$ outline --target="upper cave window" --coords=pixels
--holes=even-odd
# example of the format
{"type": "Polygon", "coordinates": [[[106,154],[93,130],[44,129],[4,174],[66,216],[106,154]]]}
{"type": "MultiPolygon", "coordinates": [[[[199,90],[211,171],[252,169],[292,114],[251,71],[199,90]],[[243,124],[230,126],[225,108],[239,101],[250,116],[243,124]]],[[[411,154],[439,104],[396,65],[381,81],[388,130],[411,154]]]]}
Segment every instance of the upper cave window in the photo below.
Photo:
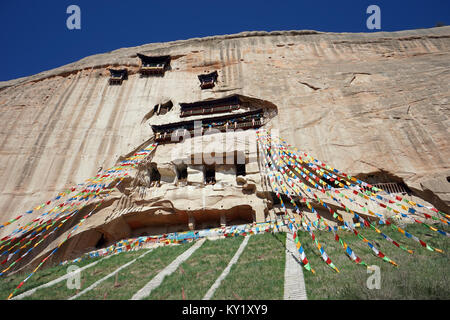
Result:
{"type": "Polygon", "coordinates": [[[243,175],[241,176],[246,176],[246,169],[245,164],[236,164],[236,176],[243,175]]]}
{"type": "Polygon", "coordinates": [[[217,82],[218,75],[217,71],[215,71],[213,72],[208,74],[198,75],[198,77],[200,81],[201,84],[200,85],[201,89],[206,89],[214,87],[215,83],[216,82],[217,82]]]}
{"type": "Polygon", "coordinates": [[[137,54],[137,55],[141,60],[141,66],[140,71],[141,75],[164,75],[165,71],[170,68],[170,56],[166,55],[167,56],[146,56],[141,54],[137,54]]]}
{"type": "Polygon", "coordinates": [[[150,169],[150,186],[160,186],[161,175],[156,166],[152,166],[150,169]]]}
{"type": "Polygon", "coordinates": [[[164,115],[168,112],[172,110],[173,104],[171,101],[165,102],[167,103],[155,105],[153,110],[155,115],[164,115]]]}
{"type": "Polygon", "coordinates": [[[205,184],[214,184],[216,183],[215,172],[215,166],[213,165],[205,165],[204,168],[204,180],[205,184]]]}
{"type": "Polygon", "coordinates": [[[186,164],[183,164],[176,166],[176,172],[178,181],[182,181],[187,179],[187,166],[186,164]]]}
{"type": "Polygon", "coordinates": [[[111,85],[116,84],[121,85],[123,80],[127,80],[128,76],[128,72],[127,69],[122,69],[118,70],[114,69],[108,69],[110,72],[111,78],[110,76],[109,83],[111,85]]]}

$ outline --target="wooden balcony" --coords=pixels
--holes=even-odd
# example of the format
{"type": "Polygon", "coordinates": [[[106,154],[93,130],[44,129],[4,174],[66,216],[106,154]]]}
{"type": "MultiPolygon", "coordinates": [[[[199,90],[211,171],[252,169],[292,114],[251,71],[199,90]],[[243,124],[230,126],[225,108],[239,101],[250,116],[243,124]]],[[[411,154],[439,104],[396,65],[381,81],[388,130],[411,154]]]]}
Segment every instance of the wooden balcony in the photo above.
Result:
{"type": "Polygon", "coordinates": [[[141,75],[163,75],[170,67],[170,56],[149,56],[143,55],[138,53],[137,55],[141,60],[141,66],[140,71],[141,75]]]}
{"type": "Polygon", "coordinates": [[[201,89],[206,89],[213,88],[215,85],[216,80],[217,82],[218,75],[217,71],[214,71],[214,72],[207,74],[198,75],[198,79],[199,79],[201,84],[200,85],[201,89]]]}
{"type": "Polygon", "coordinates": [[[215,86],[214,81],[210,81],[208,82],[202,82],[200,86],[202,90],[203,89],[209,89],[214,87],[215,86]]]}
{"type": "Polygon", "coordinates": [[[150,75],[155,74],[160,75],[165,73],[165,66],[144,66],[140,68],[140,73],[144,75],[150,75]]]}
{"type": "Polygon", "coordinates": [[[121,77],[111,77],[109,80],[109,84],[112,85],[121,85],[123,81],[123,78],[121,77]]]}
{"type": "Polygon", "coordinates": [[[127,69],[107,69],[110,71],[111,75],[109,82],[110,85],[121,85],[123,81],[123,80],[127,80],[128,76],[128,72],[127,69]]]}
{"type": "MultiPolygon", "coordinates": [[[[244,130],[258,128],[264,124],[263,120],[253,120],[251,121],[243,122],[239,123],[235,122],[234,124],[227,124],[219,126],[211,126],[211,128],[218,130],[222,132],[226,132],[228,130],[235,130],[239,129],[244,130]]],[[[155,141],[159,143],[164,143],[179,142],[181,139],[176,139],[172,142],[172,133],[174,133],[174,137],[183,136],[183,133],[182,129],[178,129],[179,131],[176,130],[163,132],[159,132],[155,133],[155,141]]],[[[209,127],[202,127],[202,135],[208,131],[209,127]]],[[[186,130],[190,133],[190,138],[194,136],[194,130],[186,130]]]]}
{"type": "Polygon", "coordinates": [[[180,117],[185,117],[199,115],[203,115],[220,113],[229,112],[240,109],[240,105],[228,105],[226,106],[209,107],[199,108],[195,108],[181,111],[180,117]]]}

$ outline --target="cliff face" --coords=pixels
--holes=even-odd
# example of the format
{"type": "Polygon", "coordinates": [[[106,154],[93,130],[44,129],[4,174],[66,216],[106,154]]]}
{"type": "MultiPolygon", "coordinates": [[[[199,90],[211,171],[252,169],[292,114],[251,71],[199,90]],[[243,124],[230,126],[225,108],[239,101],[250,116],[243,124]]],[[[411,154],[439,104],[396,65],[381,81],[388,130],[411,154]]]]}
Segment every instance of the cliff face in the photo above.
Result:
{"type": "MultiPolygon", "coordinates": [[[[92,56],[62,67],[25,78],[0,83],[0,203],[0,221],[5,221],[49,199],[62,190],[95,175],[100,167],[106,168],[115,164],[117,160],[135,150],[153,135],[150,125],[179,120],[179,103],[190,102],[236,94],[263,100],[276,106],[278,113],[270,123],[289,143],[345,172],[379,182],[402,181],[418,195],[445,211],[450,201],[449,133],[450,27],[388,33],[356,34],[337,34],[309,31],[257,32],[145,45],[92,56]],[[162,77],[141,78],[138,73],[139,63],[136,53],[172,56],[171,69],[162,77]],[[110,86],[108,67],[126,67],[129,71],[128,79],[120,86],[110,86]],[[218,83],[212,90],[200,90],[197,74],[218,70],[218,83]],[[164,117],[148,116],[154,106],[171,100],[175,108],[164,117]]],[[[0,236],[7,234],[14,228],[4,228],[0,236]]]]}

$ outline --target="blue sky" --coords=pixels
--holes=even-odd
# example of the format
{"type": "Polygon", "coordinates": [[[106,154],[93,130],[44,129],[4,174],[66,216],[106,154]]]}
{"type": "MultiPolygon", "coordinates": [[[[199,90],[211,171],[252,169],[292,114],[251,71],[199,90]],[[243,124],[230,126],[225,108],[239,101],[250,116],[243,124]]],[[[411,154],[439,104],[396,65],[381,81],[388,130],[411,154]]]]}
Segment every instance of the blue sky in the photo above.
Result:
{"type": "Polygon", "coordinates": [[[367,7],[373,3],[381,8],[381,31],[393,31],[434,27],[438,21],[450,25],[450,0],[424,0],[418,1],[396,0],[385,1],[375,0],[308,1],[300,0],[257,1],[249,0],[198,1],[194,0],[182,1],[128,0],[46,0],[34,1],[16,0],[10,1],[0,0],[0,44],[0,81],[26,76],[73,62],[93,54],[106,52],[124,47],[135,46],[147,43],[168,41],[257,30],[297,30],[308,29],[333,32],[376,32],[366,28],[366,21],[369,16],[366,12],[367,7]],[[74,4],[81,8],[81,30],[69,30],[66,26],[66,21],[69,16],[66,12],[67,7],[74,4]]]}

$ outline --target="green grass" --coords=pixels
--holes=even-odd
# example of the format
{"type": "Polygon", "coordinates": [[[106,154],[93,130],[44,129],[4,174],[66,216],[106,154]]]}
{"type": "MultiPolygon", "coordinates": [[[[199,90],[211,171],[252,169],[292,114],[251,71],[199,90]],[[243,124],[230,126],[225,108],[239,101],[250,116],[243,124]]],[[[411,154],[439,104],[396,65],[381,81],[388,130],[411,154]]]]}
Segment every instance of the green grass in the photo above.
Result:
{"type": "MultiPolygon", "coordinates": [[[[58,278],[66,274],[67,269],[68,265],[62,266],[58,265],[46,268],[45,263],[43,268],[36,272],[16,293],[15,296],[53,280],[58,278]]],[[[5,276],[0,277],[0,299],[6,299],[9,295],[19,284],[22,281],[32,272],[30,271],[26,272],[20,272],[10,276],[4,277],[5,276]]],[[[86,259],[76,263],[72,265],[75,265],[81,267],[94,262],[101,259],[101,257],[95,257],[97,258],[86,259]]]]}
{"type": "MultiPolygon", "coordinates": [[[[81,289],[69,289],[67,286],[67,280],[58,283],[50,287],[38,290],[32,295],[24,299],[30,300],[42,300],[46,299],[59,300],[64,300],[69,298],[76,294],[80,291],[90,286],[91,284],[112,272],[120,266],[136,258],[144,253],[144,250],[137,250],[139,251],[134,251],[122,253],[115,255],[103,260],[94,266],[87,269],[81,272],[81,289]]],[[[65,266],[64,270],[67,271],[67,266],[65,266]]]]}
{"type": "Polygon", "coordinates": [[[220,275],[236,252],[244,238],[242,237],[235,237],[235,238],[216,240],[215,241],[207,240],[198,250],[194,252],[190,258],[180,265],[180,267],[171,275],[165,278],[163,282],[159,287],[152,291],[150,295],[147,299],[152,300],[158,300],[162,299],[173,300],[183,299],[183,292],[185,299],[200,300],[220,275]]]}
{"type": "MultiPolygon", "coordinates": [[[[300,232],[299,236],[308,258],[316,274],[304,270],[305,281],[308,299],[450,299],[450,282],[448,276],[448,265],[450,261],[450,246],[449,239],[420,225],[414,224],[404,228],[431,245],[444,250],[444,253],[430,252],[414,241],[393,230],[388,226],[380,226],[381,230],[402,245],[415,251],[412,255],[394,246],[370,228],[357,229],[384,253],[400,266],[395,267],[375,256],[366,244],[350,232],[338,231],[341,238],[349,244],[356,254],[369,265],[376,265],[380,267],[381,275],[381,289],[367,289],[366,281],[374,273],[368,273],[366,267],[356,264],[350,260],[339,243],[334,240],[332,233],[316,230],[316,235],[335,265],[339,268],[340,273],[336,273],[323,262],[316,247],[308,233],[300,232]]],[[[282,299],[284,286],[285,250],[285,233],[268,234],[250,236],[248,244],[238,261],[232,268],[230,273],[217,290],[213,299],[231,300],[248,299],[282,299]]],[[[227,265],[241,243],[244,237],[237,237],[206,242],[171,275],[165,278],[161,285],[150,294],[149,299],[183,299],[183,292],[185,299],[201,299],[227,265]]],[[[175,246],[166,246],[157,248],[125,269],[82,296],[78,299],[129,299],[150,280],[178,256],[193,244],[192,243],[175,246]]],[[[118,268],[122,265],[143,254],[144,250],[117,254],[80,273],[82,289],[68,289],[65,280],[51,287],[38,290],[30,299],[67,299],[118,268]]],[[[68,266],[55,266],[40,270],[18,291],[16,295],[55,279],[66,274],[68,266]]],[[[23,272],[11,276],[0,278],[0,298],[5,299],[30,272],[23,272]]],[[[81,267],[102,258],[82,260],[75,265],[81,267]]],[[[448,232],[450,228],[438,226],[448,232]]]]}
{"type": "Polygon", "coordinates": [[[247,246],[236,264],[232,267],[230,272],[215,293],[212,299],[229,300],[238,300],[242,299],[255,300],[260,299],[275,300],[283,298],[284,282],[285,254],[285,233],[278,233],[274,234],[268,233],[261,235],[255,235],[250,238],[247,246]]]}
{"type": "Polygon", "coordinates": [[[130,266],[120,271],[117,276],[112,277],[103,282],[95,288],[78,298],[81,300],[109,300],[111,299],[116,300],[129,299],[163,269],[168,265],[179,255],[189,248],[194,242],[186,244],[171,246],[158,247],[130,266]]]}
{"type": "MultiPolygon", "coordinates": [[[[374,272],[368,273],[366,267],[356,264],[350,260],[339,243],[335,241],[331,233],[324,231],[316,231],[315,233],[333,262],[338,268],[341,273],[336,273],[324,263],[310,237],[306,232],[300,232],[300,238],[312,267],[316,270],[316,275],[304,270],[306,288],[308,299],[412,299],[450,299],[450,284],[448,276],[449,252],[449,239],[420,225],[415,224],[404,228],[410,233],[414,234],[422,240],[440,249],[444,250],[444,254],[429,251],[413,240],[408,238],[387,226],[380,227],[381,231],[399,243],[414,251],[414,253],[410,254],[388,242],[380,235],[370,228],[359,229],[364,236],[373,243],[385,254],[400,266],[396,267],[375,256],[366,244],[350,232],[339,231],[339,236],[350,245],[353,251],[369,265],[376,265],[380,267],[381,283],[381,289],[368,289],[366,284],[368,277],[372,276],[374,272]]],[[[442,225],[438,226],[443,229],[442,225]]]]}

